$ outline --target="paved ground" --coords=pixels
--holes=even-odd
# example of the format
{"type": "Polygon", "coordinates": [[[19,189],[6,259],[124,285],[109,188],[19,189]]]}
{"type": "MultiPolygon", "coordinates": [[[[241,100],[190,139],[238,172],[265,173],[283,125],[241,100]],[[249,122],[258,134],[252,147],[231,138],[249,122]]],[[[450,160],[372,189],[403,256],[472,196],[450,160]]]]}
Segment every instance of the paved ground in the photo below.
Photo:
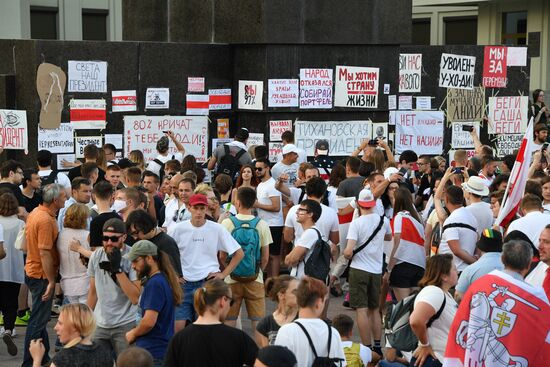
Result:
{"type": "MultiPolygon", "coordinates": [[[[0,339],[0,367],[20,367],[22,360],[22,351],[26,327],[16,327],[17,336],[14,339],[19,350],[18,355],[13,357],[8,354],[5,344],[0,339]]],[[[336,314],[344,313],[349,315],[355,320],[355,312],[342,306],[343,297],[339,298],[331,298],[331,303],[328,314],[329,318],[333,318],[336,314]]],[[[52,319],[48,325],[48,331],[50,339],[50,346],[54,345],[56,336],[53,330],[56,320],[57,319],[52,319]]],[[[249,321],[245,319],[242,324],[243,328],[249,335],[253,336],[249,321]]],[[[273,312],[275,305],[273,302],[268,300],[267,307],[268,312],[273,312]]],[[[357,327],[354,331],[354,339],[358,341],[357,327]]]]}

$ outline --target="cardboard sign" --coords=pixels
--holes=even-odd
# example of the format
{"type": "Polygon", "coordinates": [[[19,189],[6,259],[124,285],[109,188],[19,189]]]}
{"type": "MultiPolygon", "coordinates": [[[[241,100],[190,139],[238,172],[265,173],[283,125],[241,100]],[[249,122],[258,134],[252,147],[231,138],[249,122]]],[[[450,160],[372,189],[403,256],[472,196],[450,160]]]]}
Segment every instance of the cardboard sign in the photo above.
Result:
{"type": "MultiPolygon", "coordinates": [[[[187,153],[195,156],[198,162],[206,162],[208,153],[208,118],[205,116],[149,116],[124,116],[124,139],[125,151],[129,152],[133,150],[141,150],[145,157],[146,162],[153,159],[157,155],[156,146],[157,141],[164,135],[161,131],[172,130],[175,134],[175,138],[179,140],[184,146],[187,153]]],[[[168,155],[177,153],[175,146],[171,142],[168,155]]]]}
{"type": "Polygon", "coordinates": [[[231,101],[231,89],[211,89],[207,92],[209,92],[209,110],[226,110],[231,109],[232,102],[231,101]]]}
{"type": "Polygon", "coordinates": [[[443,53],[441,57],[439,79],[439,87],[448,88],[469,89],[473,89],[475,66],[476,57],[443,53]]]}
{"type": "Polygon", "coordinates": [[[314,155],[315,143],[319,140],[324,139],[329,142],[330,152],[332,156],[348,156],[360,145],[362,141],[371,137],[372,122],[368,120],[361,121],[296,121],[294,130],[295,136],[295,142],[297,146],[303,148],[309,157],[314,155]]]}
{"type": "Polygon", "coordinates": [[[113,144],[118,151],[122,151],[123,147],[123,135],[121,134],[105,134],[104,137],[104,144],[113,144]]]}
{"type": "Polygon", "coordinates": [[[74,146],[74,132],[73,125],[69,123],[61,123],[58,129],[46,129],[38,128],[37,150],[48,150],[52,153],[71,153],[75,151],[74,146]]]}
{"type": "Polygon", "coordinates": [[[246,144],[247,148],[248,148],[254,145],[265,145],[264,140],[264,134],[262,133],[249,133],[249,137],[246,144]]]}
{"type": "Polygon", "coordinates": [[[98,147],[102,147],[103,143],[102,142],[102,137],[100,136],[86,136],[84,137],[76,137],[75,140],[75,148],[76,158],[84,158],[84,149],[87,145],[91,145],[92,144],[97,146],[98,147]]]}
{"type": "Polygon", "coordinates": [[[283,146],[282,142],[269,142],[268,148],[269,154],[269,161],[272,163],[277,163],[278,161],[278,156],[282,154],[282,150],[283,146]]]}
{"type": "Polygon", "coordinates": [[[371,139],[381,139],[386,141],[387,143],[388,139],[388,123],[383,122],[381,123],[372,123],[372,134],[371,139]]]}
{"type": "Polygon", "coordinates": [[[400,95],[399,98],[399,110],[412,110],[413,108],[412,96],[408,95],[400,95]]]}
{"type": "Polygon", "coordinates": [[[293,124],[292,120],[271,120],[270,122],[269,120],[270,141],[281,141],[281,135],[286,131],[292,131],[293,126],[291,125],[293,124]]]}
{"type": "Polygon", "coordinates": [[[416,109],[419,110],[431,110],[431,97],[423,96],[419,96],[417,97],[416,98],[416,109]]]}
{"type": "Polygon", "coordinates": [[[453,149],[457,149],[474,148],[474,143],[471,136],[470,132],[462,130],[464,125],[474,126],[474,128],[478,137],[480,134],[480,125],[479,121],[471,121],[469,122],[456,122],[452,123],[452,135],[451,146],[453,149]]]}
{"type": "Polygon", "coordinates": [[[503,46],[485,46],[484,49],[483,82],[483,87],[498,88],[506,88],[507,84],[507,47],[503,46]]]}
{"type": "Polygon", "coordinates": [[[146,98],[145,109],[169,109],[169,99],[170,95],[169,88],[147,88],[146,93],[146,98]]]}
{"type": "Polygon", "coordinates": [[[78,100],[72,99],[69,104],[70,110],[70,119],[74,129],[105,129],[106,125],[106,102],[102,99],[86,99],[78,100]]]}
{"type": "Polygon", "coordinates": [[[188,77],[188,92],[204,92],[205,88],[205,78],[203,77],[188,77]]]}
{"type": "Polygon", "coordinates": [[[136,111],[137,107],[137,103],[136,90],[125,90],[121,91],[112,91],[112,112],[131,112],[136,111]]]}
{"type": "Polygon", "coordinates": [[[506,155],[511,155],[519,150],[524,136],[524,134],[500,134],[496,137],[497,141],[496,148],[497,156],[502,158],[506,155]]]}
{"type": "Polygon", "coordinates": [[[441,154],[443,150],[443,139],[444,117],[443,111],[396,111],[395,122],[396,123],[395,148],[397,153],[401,153],[406,150],[412,150],[419,155],[426,154],[432,155],[441,154]]]}
{"type": "Polygon", "coordinates": [[[3,149],[28,151],[28,132],[26,111],[22,110],[0,110],[0,145],[3,149]]]}
{"type": "Polygon", "coordinates": [[[471,90],[457,89],[451,88],[447,89],[447,119],[452,122],[463,121],[479,121],[484,117],[485,107],[485,89],[482,87],[476,87],[471,90]]]}
{"type": "Polygon", "coordinates": [[[343,66],[336,66],[335,97],[334,103],[335,107],[366,108],[377,108],[378,102],[379,68],[343,66]]]}
{"type": "Polygon", "coordinates": [[[238,104],[238,108],[244,110],[263,110],[263,81],[253,81],[239,80],[238,104]]]}
{"type": "Polygon", "coordinates": [[[507,52],[507,66],[526,66],[527,64],[527,47],[508,47],[507,52]]]}
{"type": "Polygon", "coordinates": [[[268,79],[268,107],[299,107],[299,79],[268,79]]]}
{"type": "Polygon", "coordinates": [[[529,101],[527,96],[498,96],[489,98],[488,133],[491,134],[520,134],[525,132],[528,122],[528,105],[529,101]]]}
{"type": "Polygon", "coordinates": [[[37,72],[36,88],[40,99],[41,107],[39,121],[39,127],[47,129],[55,129],[59,127],[61,120],[61,114],[64,107],[64,92],[67,80],[66,75],[62,69],[55,65],[47,63],[43,63],[39,65],[37,72]]]}
{"type": "Polygon", "coordinates": [[[325,69],[305,68],[300,70],[300,109],[328,109],[332,108],[332,100],[333,96],[332,92],[333,80],[332,76],[333,72],[333,69],[325,69]]]}
{"type": "Polygon", "coordinates": [[[186,115],[209,115],[209,95],[201,95],[187,94],[186,99],[186,115]]]}
{"type": "Polygon", "coordinates": [[[217,137],[221,139],[228,138],[229,138],[229,119],[227,118],[220,118],[222,119],[217,119],[217,137]]]}
{"type": "Polygon", "coordinates": [[[419,93],[421,90],[421,81],[422,59],[422,54],[399,54],[399,93],[419,93]]]}
{"type": "Polygon", "coordinates": [[[397,100],[396,95],[389,95],[388,98],[388,109],[391,110],[396,110],[397,108],[397,100]]]}
{"type": "Polygon", "coordinates": [[[68,61],[68,73],[69,77],[68,88],[68,92],[78,92],[82,93],[86,92],[93,93],[107,93],[107,62],[99,61],[68,61]]]}

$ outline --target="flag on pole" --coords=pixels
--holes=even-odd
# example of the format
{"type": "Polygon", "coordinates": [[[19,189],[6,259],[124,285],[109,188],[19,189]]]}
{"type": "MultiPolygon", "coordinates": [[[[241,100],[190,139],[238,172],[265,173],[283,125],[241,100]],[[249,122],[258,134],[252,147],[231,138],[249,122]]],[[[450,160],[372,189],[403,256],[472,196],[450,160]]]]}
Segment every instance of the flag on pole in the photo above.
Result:
{"type": "Polygon", "coordinates": [[[513,167],[510,174],[510,178],[504,195],[502,204],[497,218],[494,224],[503,227],[509,224],[514,217],[519,207],[522,197],[523,199],[526,184],[528,177],[529,168],[531,160],[531,155],[533,144],[533,118],[531,118],[528,125],[513,167]]]}

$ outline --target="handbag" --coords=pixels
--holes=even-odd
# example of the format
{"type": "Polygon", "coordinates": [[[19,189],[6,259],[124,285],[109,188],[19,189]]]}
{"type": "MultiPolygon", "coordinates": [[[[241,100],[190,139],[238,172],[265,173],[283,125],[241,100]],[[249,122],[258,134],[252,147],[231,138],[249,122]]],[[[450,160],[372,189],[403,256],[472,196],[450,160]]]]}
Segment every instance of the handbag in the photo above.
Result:
{"type": "Polygon", "coordinates": [[[14,245],[16,249],[26,253],[27,251],[26,230],[26,228],[24,224],[19,231],[16,238],[14,245]]]}

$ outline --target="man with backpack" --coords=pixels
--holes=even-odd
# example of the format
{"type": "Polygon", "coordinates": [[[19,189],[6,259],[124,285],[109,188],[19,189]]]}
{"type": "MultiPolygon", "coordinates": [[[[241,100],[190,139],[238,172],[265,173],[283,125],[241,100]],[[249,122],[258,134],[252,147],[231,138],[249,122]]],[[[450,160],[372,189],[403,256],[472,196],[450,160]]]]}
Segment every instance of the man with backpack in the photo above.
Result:
{"type": "MultiPolygon", "coordinates": [[[[307,163],[308,166],[305,170],[305,179],[303,184],[297,187],[291,186],[288,185],[289,176],[285,173],[281,174],[276,181],[275,188],[283,194],[291,199],[294,205],[298,205],[303,200],[309,198],[306,192],[306,185],[309,180],[315,177],[320,177],[319,169],[311,164],[307,163]]],[[[321,198],[321,203],[337,211],[336,196],[327,190],[326,189],[321,198]]]]}
{"type": "Polygon", "coordinates": [[[224,173],[230,176],[235,181],[236,177],[240,170],[241,166],[252,163],[252,159],[247,150],[246,143],[250,134],[246,128],[240,128],[234,138],[234,141],[217,147],[213,152],[212,156],[209,160],[207,166],[208,170],[212,170],[216,167],[216,163],[218,163],[216,174],[224,173]]]}
{"type": "Polygon", "coordinates": [[[376,366],[378,361],[380,360],[380,356],[360,343],[354,342],[352,340],[354,322],[352,318],[345,314],[339,314],[333,318],[332,323],[333,327],[338,331],[341,337],[344,352],[346,359],[347,367],[357,367],[376,366]]]}
{"type": "Polygon", "coordinates": [[[158,154],[152,161],[148,162],[147,166],[147,170],[157,174],[162,181],[164,174],[164,166],[167,161],[176,159],[181,162],[185,155],[186,151],[182,144],[176,138],[172,131],[166,131],[164,136],[161,137],[157,142],[156,147],[158,154]],[[170,140],[173,142],[178,152],[174,154],[169,154],[169,146],[170,140]]]}
{"type": "Polygon", "coordinates": [[[220,224],[228,230],[241,247],[244,253],[244,257],[231,274],[224,280],[230,285],[234,302],[226,318],[226,324],[234,327],[241,308],[241,302],[245,301],[248,316],[252,324],[252,330],[256,330],[257,322],[265,316],[265,294],[263,272],[269,260],[269,244],[273,243],[268,223],[252,214],[253,206],[256,200],[256,193],[254,189],[247,187],[239,187],[235,204],[238,214],[226,219],[220,224]]]}
{"type": "Polygon", "coordinates": [[[52,164],[52,153],[47,150],[39,150],[37,154],[38,176],[39,175],[41,179],[41,188],[42,188],[49,184],[54,183],[59,184],[64,187],[66,191],[67,197],[70,197],[72,188],[71,181],[65,174],[56,170],[52,170],[51,166],[52,164]]]}

